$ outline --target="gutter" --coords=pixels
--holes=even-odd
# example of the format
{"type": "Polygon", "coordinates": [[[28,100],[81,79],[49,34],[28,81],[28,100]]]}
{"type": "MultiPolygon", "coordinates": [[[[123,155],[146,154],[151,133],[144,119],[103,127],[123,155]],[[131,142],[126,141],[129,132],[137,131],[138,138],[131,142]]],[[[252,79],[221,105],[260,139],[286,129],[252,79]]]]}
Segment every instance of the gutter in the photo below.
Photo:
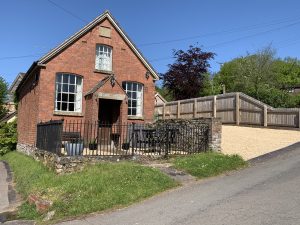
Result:
{"type": "Polygon", "coordinates": [[[16,90],[16,92],[17,94],[19,90],[27,80],[33,71],[34,71],[39,67],[43,66],[42,64],[38,64],[38,61],[34,61],[33,63],[25,74],[22,80],[18,86],[16,90]]]}

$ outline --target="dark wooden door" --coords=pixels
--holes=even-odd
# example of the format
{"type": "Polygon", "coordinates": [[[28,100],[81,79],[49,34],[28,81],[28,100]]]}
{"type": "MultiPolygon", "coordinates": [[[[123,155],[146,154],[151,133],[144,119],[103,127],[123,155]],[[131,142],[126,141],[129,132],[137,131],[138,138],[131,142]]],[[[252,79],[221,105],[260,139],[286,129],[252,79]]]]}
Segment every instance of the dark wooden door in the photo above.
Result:
{"type": "Polygon", "coordinates": [[[118,123],[118,122],[120,118],[120,109],[121,101],[106,99],[100,99],[99,104],[99,112],[98,116],[99,120],[99,143],[103,145],[110,145],[111,143],[112,125],[118,123]]]}

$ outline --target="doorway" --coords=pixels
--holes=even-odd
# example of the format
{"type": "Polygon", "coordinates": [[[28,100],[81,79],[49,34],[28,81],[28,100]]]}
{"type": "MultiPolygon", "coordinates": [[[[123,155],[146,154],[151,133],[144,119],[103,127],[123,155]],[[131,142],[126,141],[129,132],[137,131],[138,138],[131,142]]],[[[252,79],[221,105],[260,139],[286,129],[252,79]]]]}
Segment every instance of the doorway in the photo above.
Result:
{"type": "Polygon", "coordinates": [[[98,113],[99,127],[99,143],[102,145],[111,145],[114,138],[119,132],[117,131],[120,130],[115,128],[119,127],[117,125],[120,121],[120,113],[121,101],[117,100],[105,99],[99,99],[99,109],[98,113]]]}

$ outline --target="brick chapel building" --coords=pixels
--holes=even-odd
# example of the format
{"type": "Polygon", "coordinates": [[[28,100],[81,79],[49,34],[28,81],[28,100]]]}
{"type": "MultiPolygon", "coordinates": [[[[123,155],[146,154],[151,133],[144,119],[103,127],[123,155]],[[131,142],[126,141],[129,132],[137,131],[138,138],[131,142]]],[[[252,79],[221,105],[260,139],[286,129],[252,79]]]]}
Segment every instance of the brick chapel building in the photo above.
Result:
{"type": "Polygon", "coordinates": [[[63,119],[68,120],[98,121],[111,124],[135,121],[140,123],[153,121],[155,98],[155,81],[159,79],[158,75],[108,11],[106,11],[79,31],[37,61],[33,63],[24,76],[16,91],[19,100],[18,111],[18,144],[34,145],[36,141],[36,134],[37,122],[63,119]]]}

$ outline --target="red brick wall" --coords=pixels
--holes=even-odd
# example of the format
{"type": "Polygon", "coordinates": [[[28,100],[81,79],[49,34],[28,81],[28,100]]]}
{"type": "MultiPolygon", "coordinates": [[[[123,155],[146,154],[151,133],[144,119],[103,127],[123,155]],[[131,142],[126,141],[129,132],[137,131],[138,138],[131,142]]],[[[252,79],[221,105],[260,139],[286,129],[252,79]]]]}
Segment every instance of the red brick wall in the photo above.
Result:
{"type": "Polygon", "coordinates": [[[18,121],[17,125],[18,135],[18,143],[34,145],[36,137],[36,125],[39,120],[38,118],[39,106],[39,81],[37,84],[35,81],[35,76],[36,75],[32,74],[25,83],[19,94],[20,100],[18,106],[18,121]]]}
{"type": "MultiPolygon", "coordinates": [[[[82,116],[62,116],[54,115],[55,83],[56,72],[74,73],[83,76],[83,96],[101,80],[108,75],[95,72],[95,58],[96,44],[104,44],[113,47],[113,71],[118,82],[122,85],[122,81],[133,81],[142,83],[144,86],[144,104],[143,115],[144,119],[136,122],[149,122],[153,120],[154,106],[155,85],[151,76],[147,80],[145,76],[147,69],[130,48],[108,20],[105,20],[74,43],[58,55],[46,63],[46,67],[41,70],[40,79],[39,98],[36,97],[35,100],[20,109],[21,114],[29,111],[31,106],[35,107],[33,114],[29,119],[30,126],[26,124],[26,128],[30,129],[31,134],[35,133],[35,126],[37,121],[46,121],[52,119],[81,120],[95,118],[96,111],[95,104],[96,100],[92,99],[86,102],[85,98],[83,97],[82,112],[82,116]],[[111,38],[108,38],[99,36],[99,29],[100,25],[111,28],[111,38]],[[86,111],[89,108],[85,104],[93,104],[92,114],[86,111]],[[37,103],[38,98],[39,102],[37,103]]],[[[122,122],[127,122],[127,103],[125,100],[121,106],[122,122]]],[[[21,116],[18,121],[23,125],[19,128],[19,133],[23,132],[25,118],[21,116]]],[[[33,98],[31,93],[23,99],[33,98]]],[[[114,94],[116,89],[111,88],[109,92],[114,94]]],[[[107,89],[103,87],[99,91],[103,91],[107,89]]],[[[22,133],[20,138],[23,140],[22,133]]]]}

